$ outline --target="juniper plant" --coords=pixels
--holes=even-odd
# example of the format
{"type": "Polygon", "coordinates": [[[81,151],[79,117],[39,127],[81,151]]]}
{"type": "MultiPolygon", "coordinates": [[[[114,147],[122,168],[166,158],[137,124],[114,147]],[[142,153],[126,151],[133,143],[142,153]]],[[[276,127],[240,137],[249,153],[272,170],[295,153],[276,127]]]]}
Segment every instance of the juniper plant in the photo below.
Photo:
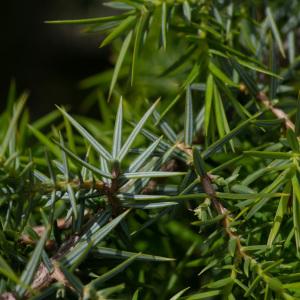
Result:
{"type": "Polygon", "coordinates": [[[62,107],[27,126],[29,115],[25,107],[26,92],[17,99],[13,83],[9,94],[7,109],[1,114],[1,152],[1,230],[0,247],[1,299],[48,299],[52,298],[81,299],[110,299],[114,296],[123,299],[242,299],[248,297],[256,299],[296,299],[300,297],[300,187],[299,166],[300,104],[297,98],[298,49],[296,41],[299,3],[295,1],[250,2],[220,1],[162,1],[124,0],[105,4],[125,12],[113,16],[80,20],[50,21],[59,24],[80,24],[88,32],[107,32],[101,46],[112,43],[116,58],[114,69],[83,80],[80,86],[91,89],[91,95],[84,101],[83,108],[88,109],[99,103],[101,121],[73,115],[62,107]],[[113,111],[117,117],[109,118],[113,111]]]}

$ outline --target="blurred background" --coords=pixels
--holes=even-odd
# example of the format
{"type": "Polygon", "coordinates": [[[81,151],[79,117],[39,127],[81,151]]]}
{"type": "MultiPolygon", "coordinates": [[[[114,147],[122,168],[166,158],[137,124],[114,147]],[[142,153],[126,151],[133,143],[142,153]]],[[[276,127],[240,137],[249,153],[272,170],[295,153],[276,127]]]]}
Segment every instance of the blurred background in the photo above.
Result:
{"type": "Polygon", "coordinates": [[[100,0],[30,0],[24,1],[10,0],[1,2],[0,18],[1,30],[0,65],[0,89],[1,109],[5,105],[8,89],[12,78],[16,81],[18,93],[27,88],[30,92],[29,107],[32,118],[36,118],[52,110],[55,104],[71,104],[75,112],[84,97],[86,92],[79,88],[79,81],[87,77],[110,67],[110,57],[109,46],[104,49],[99,48],[102,37],[97,34],[81,34],[80,27],[71,25],[55,25],[45,24],[44,20],[72,19],[103,16],[110,13],[110,9],[102,5],[100,0]]]}

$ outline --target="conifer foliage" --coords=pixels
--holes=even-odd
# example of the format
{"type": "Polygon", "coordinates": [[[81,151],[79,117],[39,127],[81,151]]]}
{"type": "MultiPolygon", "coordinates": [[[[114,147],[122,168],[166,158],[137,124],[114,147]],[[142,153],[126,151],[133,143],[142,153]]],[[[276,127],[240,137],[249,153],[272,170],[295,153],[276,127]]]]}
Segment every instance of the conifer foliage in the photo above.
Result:
{"type": "Polygon", "coordinates": [[[99,107],[100,119],[73,115],[67,108],[60,107],[32,123],[26,106],[27,92],[17,96],[15,84],[11,84],[6,107],[0,117],[0,299],[171,299],[300,299],[300,101],[297,96],[299,85],[299,1],[283,1],[121,0],[104,4],[117,11],[113,16],[75,20],[47,21],[58,26],[77,25],[86,32],[105,34],[100,47],[110,45],[114,68],[85,79],[79,84],[90,93],[82,103],[82,112],[99,107]]]}

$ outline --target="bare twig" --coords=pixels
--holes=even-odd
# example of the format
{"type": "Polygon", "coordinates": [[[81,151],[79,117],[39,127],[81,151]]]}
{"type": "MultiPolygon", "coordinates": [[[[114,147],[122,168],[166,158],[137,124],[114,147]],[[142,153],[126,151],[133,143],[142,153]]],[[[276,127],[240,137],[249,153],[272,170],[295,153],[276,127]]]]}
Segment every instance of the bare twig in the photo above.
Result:
{"type": "Polygon", "coordinates": [[[274,107],[271,101],[264,92],[260,91],[257,95],[256,98],[269,110],[273,113],[276,118],[283,120],[285,128],[288,129],[292,129],[293,131],[295,130],[295,126],[293,122],[289,119],[288,115],[282,110],[274,107]]]}

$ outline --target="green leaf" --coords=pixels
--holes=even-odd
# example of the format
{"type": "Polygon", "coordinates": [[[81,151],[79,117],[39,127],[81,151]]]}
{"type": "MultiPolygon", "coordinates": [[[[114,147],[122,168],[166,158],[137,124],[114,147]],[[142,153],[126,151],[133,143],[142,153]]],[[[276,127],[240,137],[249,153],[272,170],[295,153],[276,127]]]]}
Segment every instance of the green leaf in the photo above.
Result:
{"type": "Polygon", "coordinates": [[[8,128],[4,137],[1,144],[0,157],[3,157],[6,151],[8,146],[16,127],[22,111],[28,97],[28,95],[29,94],[25,93],[21,95],[20,99],[16,105],[13,115],[9,123],[8,128]]]}
{"type": "Polygon", "coordinates": [[[232,237],[229,239],[228,246],[229,254],[233,257],[235,256],[237,243],[237,239],[236,237],[232,237]]]}
{"type": "MultiPolygon", "coordinates": [[[[120,259],[132,257],[132,256],[137,255],[137,253],[110,248],[104,247],[96,247],[92,252],[96,257],[100,257],[100,258],[104,257],[111,258],[120,259]]],[[[167,262],[174,261],[174,259],[165,257],[158,256],[147,254],[140,253],[140,255],[136,258],[137,260],[148,261],[167,262]]]]}
{"type": "Polygon", "coordinates": [[[213,174],[220,171],[221,170],[225,169],[231,165],[233,165],[237,162],[243,159],[245,157],[242,155],[241,155],[234,157],[234,158],[227,161],[220,165],[215,168],[214,168],[209,171],[213,174]]]}
{"type": "MultiPolygon", "coordinates": [[[[284,184],[287,179],[289,180],[291,175],[290,169],[285,169],[284,171],[280,173],[272,183],[268,186],[264,188],[262,192],[260,197],[254,201],[254,205],[249,212],[246,217],[248,219],[250,218],[257,212],[269,201],[271,193],[275,190],[276,191],[280,186],[284,184]],[[262,195],[265,194],[267,195],[262,195]]],[[[280,194],[282,195],[277,195],[280,197],[284,195],[288,196],[285,194],[280,194]]],[[[255,195],[253,194],[247,194],[250,195],[255,195]]]]}
{"type": "Polygon", "coordinates": [[[230,58],[230,61],[235,70],[236,70],[246,85],[249,91],[252,95],[254,97],[256,97],[259,91],[259,89],[254,79],[249,74],[249,72],[245,71],[243,67],[233,58],[230,58]]]}
{"type": "Polygon", "coordinates": [[[182,5],[183,5],[183,14],[185,18],[188,22],[191,22],[191,8],[188,2],[189,1],[184,1],[182,5]]]}
{"type": "Polygon", "coordinates": [[[60,115],[59,111],[55,110],[38,119],[34,122],[32,124],[32,128],[33,126],[36,130],[40,130],[45,127],[54,122],[60,115]]]}
{"type": "Polygon", "coordinates": [[[93,222],[87,230],[81,235],[81,239],[77,242],[84,242],[87,240],[89,240],[90,236],[91,236],[97,233],[105,224],[109,219],[111,216],[111,211],[108,209],[103,211],[98,212],[94,218],[92,220],[93,222]]]}
{"type": "Polygon", "coordinates": [[[193,160],[196,171],[199,176],[201,176],[201,177],[206,175],[205,164],[202,157],[201,156],[200,151],[195,147],[193,147],[193,160]]]}
{"type": "Polygon", "coordinates": [[[295,133],[298,138],[300,134],[300,92],[299,92],[297,100],[297,108],[296,113],[295,128],[295,133]]]}
{"type": "MultiPolygon", "coordinates": [[[[63,259],[63,263],[68,267],[71,267],[78,259],[82,259],[81,255],[84,253],[87,255],[85,252],[86,248],[94,247],[105,237],[123,220],[130,210],[127,210],[115,218],[109,223],[99,229],[99,225],[95,224],[96,226],[94,230],[90,229],[88,234],[82,236],[76,245],[72,248],[70,252],[67,253],[63,259]]],[[[109,215],[100,215],[100,219],[102,225],[109,215]]]]}
{"type": "Polygon", "coordinates": [[[102,42],[100,47],[103,47],[107,45],[116,38],[120,36],[122,34],[129,28],[131,27],[136,20],[136,17],[134,16],[128,16],[128,17],[121,21],[119,25],[115,28],[113,30],[102,42]]]}
{"type": "Polygon", "coordinates": [[[108,161],[112,159],[112,157],[109,152],[105,149],[103,147],[88,131],[77,122],[74,118],[69,115],[66,111],[59,107],[57,107],[61,112],[63,115],[67,117],[67,118],[70,122],[81,134],[92,146],[94,149],[108,161]]]}
{"type": "Polygon", "coordinates": [[[77,206],[77,200],[74,193],[72,186],[68,183],[67,186],[67,188],[69,199],[71,203],[72,210],[74,215],[75,221],[78,217],[77,206]]]}
{"type": "Polygon", "coordinates": [[[273,290],[275,293],[282,294],[283,290],[283,288],[282,284],[279,279],[271,277],[267,277],[267,280],[265,280],[272,291],[273,290]]]}
{"type": "MultiPolygon", "coordinates": [[[[64,175],[66,182],[69,182],[70,178],[70,173],[69,169],[68,160],[65,152],[62,149],[61,154],[61,156],[63,164],[64,175]]],[[[60,132],[59,131],[60,143],[61,148],[65,147],[64,146],[64,141],[60,132]]]]}
{"type": "Polygon", "coordinates": [[[206,299],[210,299],[212,297],[217,296],[222,294],[222,291],[218,290],[212,290],[212,291],[197,293],[187,297],[186,300],[193,300],[206,299]]]}
{"type": "Polygon", "coordinates": [[[273,77],[279,79],[283,79],[282,77],[277,74],[266,69],[260,67],[256,65],[253,65],[253,64],[239,58],[235,57],[234,59],[241,65],[247,67],[247,68],[257,72],[265,74],[273,77]]]}
{"type": "Polygon", "coordinates": [[[294,31],[291,31],[287,33],[287,40],[288,48],[287,46],[288,56],[290,64],[293,64],[295,60],[295,51],[296,53],[295,44],[295,35],[294,31]]]}
{"type": "Polygon", "coordinates": [[[190,287],[186,287],[188,288],[183,289],[175,294],[175,295],[170,298],[170,300],[176,300],[180,299],[181,296],[189,289],[190,289],[190,287]]]}
{"type": "Polygon", "coordinates": [[[188,76],[180,88],[180,90],[176,97],[175,97],[163,112],[161,115],[160,121],[159,119],[157,122],[158,123],[159,123],[176,103],[177,103],[181,96],[183,92],[184,92],[188,85],[191,85],[199,74],[200,68],[201,67],[197,64],[195,64],[192,69],[188,76]]]}
{"type": "Polygon", "coordinates": [[[25,286],[29,286],[32,280],[40,262],[43,249],[48,236],[48,230],[45,230],[45,231],[41,238],[38,242],[23,272],[22,273],[20,280],[21,280],[22,284],[17,285],[16,290],[16,292],[21,299],[25,294],[26,290],[25,286]]]}
{"type": "Polygon", "coordinates": [[[170,126],[165,120],[162,120],[160,115],[155,109],[153,112],[153,116],[156,123],[160,123],[158,124],[161,129],[163,133],[172,143],[176,143],[177,139],[177,135],[176,134],[170,126]]]}
{"type": "Polygon", "coordinates": [[[121,161],[123,160],[132,144],[144,125],[149,117],[152,113],[159,102],[159,98],[158,100],[154,102],[154,103],[148,110],[136,125],[121,149],[119,154],[118,156],[118,160],[121,161]]]}
{"type": "MultiPolygon", "coordinates": [[[[176,146],[175,144],[174,146],[169,149],[158,159],[159,158],[154,158],[147,163],[143,168],[143,172],[151,172],[157,170],[159,170],[164,163],[168,160],[170,156],[173,152],[176,146]]],[[[124,191],[128,193],[132,192],[139,193],[142,189],[146,188],[151,178],[152,177],[144,177],[146,178],[134,179],[129,181],[119,190],[122,192],[124,191]]]]}
{"type": "Polygon", "coordinates": [[[283,170],[284,168],[288,168],[291,166],[291,162],[284,160],[285,161],[281,160],[279,161],[277,160],[273,160],[270,165],[266,167],[261,168],[250,174],[241,182],[241,184],[247,186],[251,184],[259,178],[267,174],[268,172],[275,171],[277,170],[278,162],[284,162],[284,164],[282,166],[283,170]]]}
{"type": "MultiPolygon", "coordinates": [[[[214,103],[215,113],[215,118],[219,134],[220,137],[224,137],[224,135],[229,133],[231,131],[230,130],[225,112],[218,88],[216,84],[214,86],[214,93],[215,99],[214,103]]],[[[233,145],[232,140],[230,140],[231,148],[234,149],[233,145]]]]}
{"type": "MultiPolygon", "coordinates": [[[[141,132],[146,138],[152,141],[155,141],[160,138],[148,130],[142,129],[141,132]]],[[[157,148],[164,153],[170,149],[171,148],[172,148],[171,144],[168,143],[163,140],[162,139],[157,148]]],[[[186,160],[186,154],[181,151],[178,149],[174,149],[173,153],[172,154],[178,159],[184,161],[186,160]]]]}
{"type": "MultiPolygon", "coordinates": [[[[116,196],[121,200],[126,200],[149,201],[172,201],[187,200],[191,200],[200,199],[213,196],[205,193],[184,194],[180,195],[171,196],[165,195],[149,195],[126,193],[120,193],[116,196]]],[[[283,196],[283,195],[288,196],[287,194],[279,193],[264,193],[246,194],[230,193],[216,192],[214,196],[221,199],[236,200],[250,199],[254,199],[266,197],[271,198],[275,198],[283,196]]]]}
{"type": "Polygon", "coordinates": [[[67,148],[64,146],[55,141],[53,142],[63,149],[64,152],[69,156],[76,162],[83,167],[84,167],[89,170],[95,174],[102,176],[106,178],[112,178],[112,175],[101,170],[90,164],[73,153],[67,148]]]}
{"type": "Polygon", "coordinates": [[[198,276],[200,276],[206,272],[208,270],[212,268],[217,265],[218,261],[215,259],[213,260],[206,265],[198,274],[198,276]]]}
{"type": "Polygon", "coordinates": [[[275,159],[289,159],[296,156],[295,155],[294,153],[279,152],[263,151],[262,151],[244,151],[244,154],[249,156],[260,157],[258,158],[275,159]]]}
{"type": "Polygon", "coordinates": [[[219,150],[222,146],[228,142],[234,137],[237,135],[248,126],[250,125],[252,121],[258,117],[261,113],[259,113],[257,114],[245,121],[241,123],[236,127],[233,129],[226,135],[222,138],[218,140],[211,145],[205,150],[203,152],[203,157],[204,159],[207,158],[211,155],[219,150]]]}
{"type": "Polygon", "coordinates": [[[119,293],[126,288],[124,283],[110,287],[106,288],[102,288],[98,293],[97,291],[97,295],[101,297],[105,297],[106,300],[108,296],[110,300],[110,298],[111,294],[119,293]]]}
{"type": "Polygon", "coordinates": [[[210,72],[224,83],[224,84],[235,87],[239,87],[239,85],[235,83],[226,75],[213,63],[210,60],[209,64],[209,68],[210,72]]]}
{"type": "Polygon", "coordinates": [[[122,96],[119,103],[119,105],[117,115],[115,123],[114,133],[113,140],[113,144],[112,155],[113,159],[116,159],[121,149],[122,139],[122,121],[123,117],[122,102],[122,96]]]}
{"type": "Polygon", "coordinates": [[[208,288],[212,288],[212,289],[216,288],[220,288],[232,283],[232,278],[224,278],[226,279],[221,279],[214,282],[208,283],[207,286],[208,288]]]}
{"type": "Polygon", "coordinates": [[[285,53],[283,43],[281,39],[280,34],[275,21],[273,17],[272,11],[271,11],[270,7],[267,7],[266,9],[266,13],[268,20],[270,26],[277,44],[280,51],[283,57],[285,58],[285,53]]]}
{"type": "Polygon", "coordinates": [[[228,193],[216,192],[216,196],[219,198],[224,199],[234,200],[249,199],[253,199],[266,197],[271,198],[275,198],[283,196],[289,196],[289,194],[277,193],[269,193],[265,192],[249,194],[240,193],[242,194],[236,193],[228,193]]]}
{"type": "Polygon", "coordinates": [[[120,50],[118,58],[116,62],[112,78],[109,90],[108,100],[110,100],[111,96],[115,86],[119,74],[124,60],[126,54],[132,38],[132,31],[130,31],[124,40],[124,41],[120,50]]]}
{"type": "Polygon", "coordinates": [[[173,72],[174,72],[178,69],[184,65],[184,63],[187,63],[190,58],[197,48],[197,46],[193,45],[192,46],[188,48],[186,53],[181,56],[164,71],[159,76],[159,77],[163,77],[168,75],[173,72]]]}
{"type": "Polygon", "coordinates": [[[295,133],[292,129],[288,128],[287,133],[287,139],[290,146],[292,150],[293,151],[299,153],[299,142],[295,133]]]}
{"type": "Polygon", "coordinates": [[[164,1],[163,0],[161,7],[161,36],[162,46],[164,50],[166,50],[167,42],[167,3],[164,1]]]}
{"type": "Polygon", "coordinates": [[[257,286],[260,280],[261,280],[261,276],[259,275],[257,276],[256,276],[254,280],[252,282],[244,295],[244,297],[249,297],[253,292],[257,286]]]}
{"type": "Polygon", "coordinates": [[[164,202],[148,203],[144,203],[126,202],[122,202],[122,204],[124,207],[131,208],[147,210],[148,209],[154,209],[167,208],[179,204],[176,202],[172,202],[168,201],[170,202],[164,202]]]}
{"type": "Polygon", "coordinates": [[[133,85],[136,69],[136,62],[138,54],[140,50],[140,45],[141,47],[143,33],[145,32],[145,27],[147,23],[149,16],[149,14],[147,10],[142,10],[141,13],[140,17],[135,29],[135,37],[133,49],[132,65],[131,70],[131,85],[133,85]]]}
{"type": "Polygon", "coordinates": [[[194,199],[207,197],[207,194],[204,193],[200,194],[196,194],[180,195],[176,196],[158,195],[149,195],[124,193],[121,193],[116,196],[121,200],[127,200],[146,201],[162,201],[160,200],[167,201],[172,201],[194,199]]]}
{"type": "MultiPolygon", "coordinates": [[[[108,174],[110,177],[111,175],[109,172],[108,164],[106,160],[101,156],[100,157],[100,162],[101,170],[104,174],[108,174]]],[[[111,184],[111,179],[110,179],[106,177],[102,176],[103,183],[104,182],[108,184],[111,184]]],[[[85,178],[83,175],[82,173],[82,177],[85,178]]],[[[88,154],[87,155],[88,157],[88,154]]]]}
{"type": "Polygon", "coordinates": [[[154,223],[164,215],[171,211],[172,209],[172,207],[168,207],[160,211],[157,215],[152,218],[151,218],[136,230],[131,233],[130,236],[134,236],[143,231],[154,223]]]}
{"type": "Polygon", "coordinates": [[[236,193],[240,193],[251,194],[255,193],[255,191],[247,186],[240,184],[234,184],[233,186],[232,184],[231,190],[236,193]]]}
{"type": "Polygon", "coordinates": [[[140,171],[142,172],[127,173],[123,173],[122,176],[128,179],[145,178],[151,177],[152,178],[170,177],[177,176],[181,176],[186,174],[186,172],[177,172],[159,171],[154,171],[144,172],[140,171]]]}
{"type": "MultiPolygon", "coordinates": [[[[287,211],[287,207],[289,199],[289,197],[287,196],[282,196],[279,203],[276,213],[271,230],[270,231],[267,243],[267,246],[270,247],[272,246],[273,242],[279,231],[282,221],[283,218],[287,211]]],[[[285,194],[289,194],[291,189],[291,186],[288,182],[285,187],[283,191],[285,194]]]]}
{"type": "MultiPolygon", "coordinates": [[[[278,72],[278,61],[279,61],[273,40],[272,35],[271,37],[270,46],[271,50],[270,61],[270,65],[272,72],[278,72]]],[[[275,98],[276,96],[279,85],[279,81],[278,78],[272,77],[270,78],[269,97],[271,100],[275,98]]],[[[282,77],[281,79],[283,79],[282,77]]]]}
{"type": "Polygon", "coordinates": [[[185,113],[185,117],[184,136],[184,141],[185,145],[192,145],[193,135],[193,120],[194,122],[193,116],[193,112],[192,97],[191,93],[190,86],[188,86],[186,92],[186,98],[185,113]]]}
{"type": "Polygon", "coordinates": [[[89,18],[73,20],[61,20],[45,21],[45,23],[50,24],[76,24],[83,25],[101,23],[106,23],[111,21],[115,21],[124,19],[128,14],[121,14],[123,15],[118,15],[105,17],[89,18]]]}
{"type": "Polygon", "coordinates": [[[130,173],[137,172],[144,164],[147,160],[152,155],[154,151],[162,140],[162,137],[161,137],[156,140],[145,150],[131,163],[128,169],[129,174],[130,173]]]}
{"type": "Polygon", "coordinates": [[[299,218],[300,208],[300,185],[297,176],[297,174],[296,174],[292,177],[293,195],[293,213],[294,231],[296,243],[296,245],[298,256],[300,252],[300,222],[299,218]]]}
{"type": "Polygon", "coordinates": [[[289,283],[283,284],[283,288],[288,289],[292,289],[299,290],[300,288],[300,282],[291,282],[293,283],[289,283]]]}
{"type": "Polygon", "coordinates": [[[112,269],[104,274],[100,276],[96,279],[91,281],[89,284],[89,286],[91,286],[96,289],[100,286],[101,286],[101,284],[115,276],[121,272],[122,272],[132,263],[140,256],[140,253],[137,253],[126,260],[122,263],[112,269]]]}
{"type": "Polygon", "coordinates": [[[249,277],[249,272],[251,260],[252,259],[248,256],[246,256],[244,260],[243,269],[244,272],[247,277],[249,277]]]}
{"type": "Polygon", "coordinates": [[[138,300],[139,296],[139,291],[140,293],[141,288],[138,288],[135,292],[132,298],[132,300],[138,300]]]}
{"type": "Polygon", "coordinates": [[[28,126],[30,130],[39,141],[47,147],[47,149],[51,151],[56,157],[60,159],[61,157],[61,152],[50,140],[50,139],[41,132],[30,125],[28,125],[28,126]]]}
{"type": "Polygon", "coordinates": [[[13,270],[7,263],[4,258],[0,255],[0,273],[5,276],[12,281],[18,284],[20,284],[20,280],[13,270]]]}
{"type": "Polygon", "coordinates": [[[83,289],[84,287],[81,281],[69,270],[62,265],[64,264],[60,264],[60,269],[64,275],[69,284],[71,284],[71,285],[79,294],[80,296],[83,292],[83,289]]]}
{"type": "Polygon", "coordinates": [[[207,78],[206,84],[205,101],[205,111],[204,124],[205,134],[207,137],[208,133],[209,125],[210,122],[211,110],[213,98],[214,82],[214,80],[212,74],[210,73],[207,78]]]}

